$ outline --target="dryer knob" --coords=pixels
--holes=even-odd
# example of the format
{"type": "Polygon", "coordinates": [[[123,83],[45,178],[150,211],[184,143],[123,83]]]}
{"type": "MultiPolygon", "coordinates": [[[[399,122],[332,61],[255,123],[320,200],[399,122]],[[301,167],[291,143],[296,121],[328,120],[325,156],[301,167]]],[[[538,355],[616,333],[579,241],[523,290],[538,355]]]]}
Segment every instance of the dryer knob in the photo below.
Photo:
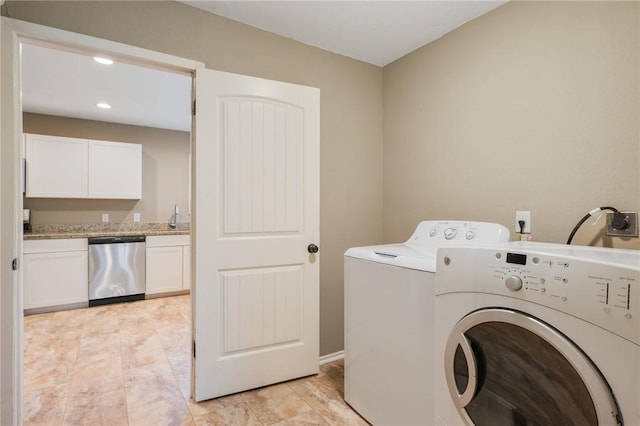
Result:
{"type": "Polygon", "coordinates": [[[456,236],[457,232],[458,231],[454,228],[447,228],[446,230],[445,228],[444,235],[446,240],[450,240],[454,238],[456,236]]]}
{"type": "Polygon", "coordinates": [[[505,285],[509,290],[514,291],[519,291],[522,287],[522,279],[516,276],[508,276],[505,280],[505,285]]]}
{"type": "Polygon", "coordinates": [[[466,239],[469,240],[473,239],[475,237],[475,233],[472,231],[467,231],[465,235],[466,239]]]}

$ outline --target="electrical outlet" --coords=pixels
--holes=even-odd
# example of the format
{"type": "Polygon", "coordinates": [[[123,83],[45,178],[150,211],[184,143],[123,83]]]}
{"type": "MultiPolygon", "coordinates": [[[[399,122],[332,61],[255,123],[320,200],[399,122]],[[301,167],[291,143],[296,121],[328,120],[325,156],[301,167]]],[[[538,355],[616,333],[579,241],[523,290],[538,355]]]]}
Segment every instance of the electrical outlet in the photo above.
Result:
{"type": "Polygon", "coordinates": [[[613,228],[612,222],[614,215],[613,213],[607,213],[606,234],[608,236],[633,237],[638,237],[637,212],[622,212],[629,224],[629,227],[623,230],[613,228]]]}
{"type": "Polygon", "coordinates": [[[133,216],[133,222],[135,223],[139,223],[140,221],[140,213],[134,213],[133,216]]]}
{"type": "Polygon", "coordinates": [[[102,222],[104,223],[108,223],[109,221],[109,214],[107,213],[103,213],[102,216],[102,222]]]}
{"type": "Polygon", "coordinates": [[[521,232],[521,228],[519,223],[521,220],[524,221],[524,228],[522,232],[526,234],[531,234],[531,218],[530,211],[516,211],[516,215],[515,226],[516,234],[521,232]]]}

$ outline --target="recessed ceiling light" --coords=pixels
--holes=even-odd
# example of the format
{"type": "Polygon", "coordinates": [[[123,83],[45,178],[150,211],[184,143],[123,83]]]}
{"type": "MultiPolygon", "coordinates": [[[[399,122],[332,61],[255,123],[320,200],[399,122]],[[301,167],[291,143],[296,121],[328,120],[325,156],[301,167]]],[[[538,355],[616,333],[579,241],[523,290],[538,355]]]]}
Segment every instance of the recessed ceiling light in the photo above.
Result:
{"type": "Polygon", "coordinates": [[[99,63],[102,64],[106,65],[110,65],[114,63],[114,61],[110,59],[102,57],[94,57],[94,60],[99,63]]]}
{"type": "Polygon", "coordinates": [[[111,105],[107,103],[99,103],[98,102],[97,107],[104,109],[110,109],[111,107],[111,105]]]}

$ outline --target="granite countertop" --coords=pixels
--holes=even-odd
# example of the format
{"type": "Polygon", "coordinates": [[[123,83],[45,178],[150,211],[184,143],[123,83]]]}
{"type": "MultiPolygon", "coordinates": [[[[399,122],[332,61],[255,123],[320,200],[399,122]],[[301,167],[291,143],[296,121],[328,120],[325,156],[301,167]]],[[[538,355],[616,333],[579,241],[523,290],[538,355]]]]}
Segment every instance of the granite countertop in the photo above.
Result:
{"type": "Polygon", "coordinates": [[[190,223],[180,223],[178,229],[171,229],[167,223],[116,223],[112,224],[63,224],[41,225],[33,225],[31,232],[24,232],[23,240],[53,239],[82,238],[108,236],[137,235],[151,236],[170,235],[186,235],[190,234],[190,223]]]}

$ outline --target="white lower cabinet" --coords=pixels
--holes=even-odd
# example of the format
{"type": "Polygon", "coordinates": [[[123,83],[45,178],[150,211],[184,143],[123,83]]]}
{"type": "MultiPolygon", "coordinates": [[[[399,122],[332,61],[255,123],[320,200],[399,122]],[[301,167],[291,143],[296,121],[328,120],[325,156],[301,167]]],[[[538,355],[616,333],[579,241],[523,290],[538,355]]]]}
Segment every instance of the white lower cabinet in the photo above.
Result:
{"type": "Polygon", "coordinates": [[[178,291],[182,290],[183,272],[182,268],[183,256],[183,251],[182,246],[170,246],[166,247],[147,247],[146,252],[146,294],[154,294],[178,291]]]}
{"type": "Polygon", "coordinates": [[[23,269],[24,273],[24,310],[74,304],[88,303],[88,252],[87,239],[56,239],[54,240],[30,240],[24,241],[23,269]]]}
{"type": "MultiPolygon", "coordinates": [[[[86,238],[68,239],[25,240],[23,246],[24,296],[24,309],[36,312],[48,310],[47,308],[88,305],[88,246],[86,238]]],[[[190,289],[190,235],[170,235],[168,236],[150,236],[146,238],[146,294],[150,295],[185,291],[190,289]]]]}
{"type": "Polygon", "coordinates": [[[190,239],[189,235],[172,235],[170,236],[151,236],[146,238],[146,294],[149,295],[176,292],[190,289],[190,239]]]}

